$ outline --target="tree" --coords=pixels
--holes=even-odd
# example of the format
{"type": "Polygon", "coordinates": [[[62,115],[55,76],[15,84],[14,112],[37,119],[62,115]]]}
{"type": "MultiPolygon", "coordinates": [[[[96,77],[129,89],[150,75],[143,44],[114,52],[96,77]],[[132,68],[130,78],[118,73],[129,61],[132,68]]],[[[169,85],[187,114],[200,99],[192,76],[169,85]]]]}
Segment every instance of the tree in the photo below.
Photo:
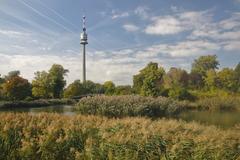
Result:
{"type": "Polygon", "coordinates": [[[50,70],[49,71],[49,75],[48,75],[51,81],[52,88],[53,98],[60,98],[63,92],[64,86],[66,85],[66,81],[64,80],[64,76],[66,76],[66,75],[69,71],[63,68],[64,67],[58,64],[53,64],[50,70]]]}
{"type": "Polygon", "coordinates": [[[115,91],[115,84],[111,81],[106,81],[103,85],[105,90],[105,94],[108,95],[113,95],[115,91]]]}
{"type": "Polygon", "coordinates": [[[139,74],[134,76],[133,79],[133,86],[135,91],[136,91],[142,95],[147,96],[156,96],[160,95],[163,90],[163,85],[162,87],[163,80],[163,76],[165,73],[164,69],[162,67],[158,67],[158,64],[156,63],[150,62],[145,68],[141,70],[139,74]]]}
{"type": "Polygon", "coordinates": [[[171,88],[176,86],[181,87],[187,87],[189,78],[188,74],[185,70],[178,68],[173,67],[166,73],[168,74],[164,75],[164,86],[167,88],[171,88]]]}
{"type": "Polygon", "coordinates": [[[217,56],[215,55],[209,55],[205,56],[201,56],[197,59],[195,59],[193,64],[192,65],[192,70],[191,72],[195,73],[199,73],[201,76],[205,77],[207,71],[212,69],[213,70],[218,69],[219,61],[218,63],[217,56]]]}
{"type": "Polygon", "coordinates": [[[101,84],[95,83],[89,80],[85,82],[84,81],[83,86],[84,92],[82,93],[87,94],[99,94],[104,93],[104,88],[101,84]]]}
{"type": "Polygon", "coordinates": [[[53,97],[52,88],[53,88],[51,78],[50,80],[49,74],[45,71],[41,71],[43,72],[38,72],[34,73],[35,75],[35,77],[33,81],[32,82],[32,93],[34,97],[43,98],[48,98],[53,97]]]}
{"type": "Polygon", "coordinates": [[[1,73],[0,75],[0,99],[3,99],[4,95],[3,92],[4,94],[3,89],[3,84],[5,80],[5,79],[1,77],[1,73]]]}
{"type": "Polygon", "coordinates": [[[14,71],[10,71],[6,77],[5,75],[5,79],[8,80],[16,76],[19,76],[20,75],[20,71],[16,70],[14,71]]]}
{"type": "Polygon", "coordinates": [[[240,61],[237,66],[236,66],[234,70],[236,78],[237,78],[237,86],[239,93],[240,91],[240,61]]]}
{"type": "Polygon", "coordinates": [[[231,91],[237,91],[238,81],[238,80],[235,73],[233,69],[227,68],[223,68],[219,73],[218,71],[218,75],[220,86],[223,90],[224,89],[231,91]]]}
{"type": "Polygon", "coordinates": [[[132,94],[132,89],[130,85],[126,85],[124,86],[117,86],[115,89],[115,94],[118,95],[128,95],[132,94]]]}
{"type": "Polygon", "coordinates": [[[14,76],[10,78],[8,76],[8,79],[4,85],[4,92],[9,99],[14,100],[20,100],[24,99],[29,96],[31,96],[31,86],[27,79],[25,79],[17,75],[14,76]]]}
{"type": "Polygon", "coordinates": [[[206,78],[205,76],[204,81],[206,88],[212,90],[216,89],[219,85],[219,79],[215,70],[211,69],[212,70],[208,70],[206,74],[206,78]]]}
{"type": "Polygon", "coordinates": [[[67,98],[73,97],[75,96],[79,96],[83,94],[84,94],[84,89],[83,84],[79,81],[81,80],[75,80],[74,82],[67,87],[64,91],[64,97],[67,98]]]}

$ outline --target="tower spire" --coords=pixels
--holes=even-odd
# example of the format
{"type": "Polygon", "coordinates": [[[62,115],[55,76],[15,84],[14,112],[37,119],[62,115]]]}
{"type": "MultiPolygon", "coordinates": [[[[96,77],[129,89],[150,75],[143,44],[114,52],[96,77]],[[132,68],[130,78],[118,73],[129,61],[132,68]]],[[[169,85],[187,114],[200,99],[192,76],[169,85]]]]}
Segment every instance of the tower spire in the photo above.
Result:
{"type": "Polygon", "coordinates": [[[86,31],[86,16],[83,16],[82,20],[83,26],[83,31],[80,36],[80,44],[82,44],[83,48],[83,83],[86,82],[86,46],[88,43],[88,37],[86,31]]]}

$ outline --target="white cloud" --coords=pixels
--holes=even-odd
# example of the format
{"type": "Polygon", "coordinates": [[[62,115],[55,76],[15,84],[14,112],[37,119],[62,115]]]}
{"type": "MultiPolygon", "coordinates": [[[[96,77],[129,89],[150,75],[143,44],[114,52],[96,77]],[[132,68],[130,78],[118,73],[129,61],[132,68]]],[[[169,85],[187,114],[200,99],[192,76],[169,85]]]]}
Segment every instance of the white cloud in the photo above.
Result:
{"type": "Polygon", "coordinates": [[[129,16],[129,13],[128,12],[124,12],[120,13],[114,10],[112,12],[112,17],[110,18],[115,19],[127,17],[129,16]]]}
{"type": "Polygon", "coordinates": [[[145,33],[150,34],[156,35],[160,35],[175,34],[181,32],[186,29],[181,25],[181,22],[175,18],[171,16],[169,16],[161,17],[163,16],[154,18],[154,23],[146,27],[145,32],[145,33]]]}
{"type": "Polygon", "coordinates": [[[143,19],[145,19],[149,18],[149,13],[148,13],[150,9],[148,7],[144,6],[141,6],[137,7],[134,11],[134,13],[143,19]]]}
{"type": "Polygon", "coordinates": [[[147,34],[158,35],[162,35],[175,34],[188,30],[190,31],[199,27],[210,22],[208,21],[211,21],[211,16],[209,13],[209,11],[201,11],[197,12],[193,11],[188,11],[190,12],[183,12],[172,15],[161,16],[155,17],[152,18],[152,23],[145,28],[145,33],[147,34]]]}
{"type": "Polygon", "coordinates": [[[5,35],[3,36],[14,37],[26,36],[29,34],[21,32],[12,30],[4,30],[0,29],[0,34],[5,35]]]}
{"type": "Polygon", "coordinates": [[[124,27],[123,28],[127,31],[131,32],[135,32],[139,30],[139,27],[133,24],[126,24],[122,26],[124,27]]]}
{"type": "Polygon", "coordinates": [[[197,56],[206,54],[213,53],[217,51],[221,48],[217,43],[210,42],[208,41],[198,40],[196,41],[185,41],[179,42],[175,44],[161,44],[155,45],[148,47],[142,51],[138,52],[137,54],[137,58],[156,58],[165,55],[165,56],[178,57],[197,56]]]}

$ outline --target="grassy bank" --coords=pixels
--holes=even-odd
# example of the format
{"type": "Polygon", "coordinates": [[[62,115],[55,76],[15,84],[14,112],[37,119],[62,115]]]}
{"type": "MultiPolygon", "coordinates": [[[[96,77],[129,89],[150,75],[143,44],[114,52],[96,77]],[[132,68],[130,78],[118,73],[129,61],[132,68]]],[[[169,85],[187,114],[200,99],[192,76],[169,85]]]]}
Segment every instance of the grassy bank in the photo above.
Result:
{"type": "Polygon", "coordinates": [[[28,107],[41,107],[55,105],[60,105],[75,104],[76,102],[76,100],[68,99],[38,99],[40,100],[23,101],[0,101],[0,108],[11,108],[28,107]]]}
{"type": "Polygon", "coordinates": [[[169,98],[161,97],[154,98],[152,97],[146,97],[131,95],[127,95],[129,96],[98,96],[82,98],[76,106],[75,109],[83,114],[103,115],[109,117],[115,117],[138,116],[145,116],[155,118],[153,117],[158,117],[171,115],[175,115],[179,113],[187,108],[191,108],[192,107],[188,102],[182,101],[177,101],[169,98]]]}
{"type": "Polygon", "coordinates": [[[196,123],[187,123],[182,121],[170,120],[161,120],[153,121],[149,119],[141,118],[108,119],[108,118],[93,116],[64,116],[56,114],[41,114],[33,116],[26,114],[0,114],[1,119],[0,124],[0,159],[8,160],[9,159],[100,159],[175,159],[179,160],[192,159],[216,159],[227,160],[240,158],[240,126],[227,130],[222,130],[212,126],[208,127],[200,125],[196,123]]]}
{"type": "Polygon", "coordinates": [[[240,97],[217,97],[205,98],[198,100],[194,102],[184,101],[179,101],[164,97],[159,97],[155,98],[151,97],[144,97],[132,95],[126,96],[102,96],[88,97],[81,99],[75,107],[76,110],[83,114],[102,115],[109,117],[115,117],[138,116],[145,116],[154,118],[166,116],[170,116],[177,115],[181,112],[189,110],[196,110],[219,111],[233,111],[240,110],[240,97]]]}

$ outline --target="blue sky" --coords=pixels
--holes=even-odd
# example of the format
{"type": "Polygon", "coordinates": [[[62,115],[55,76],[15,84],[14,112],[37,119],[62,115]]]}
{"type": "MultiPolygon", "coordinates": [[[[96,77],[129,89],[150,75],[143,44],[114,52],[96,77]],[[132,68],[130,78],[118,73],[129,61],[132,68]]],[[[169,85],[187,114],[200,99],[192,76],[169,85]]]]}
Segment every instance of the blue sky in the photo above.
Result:
{"type": "Polygon", "coordinates": [[[221,68],[226,67],[234,67],[240,60],[240,0],[130,0],[123,0],[119,1],[109,0],[87,0],[89,1],[78,0],[0,0],[0,74],[4,75],[11,70],[20,70],[23,76],[31,80],[34,76],[34,72],[41,70],[48,70],[53,63],[61,64],[70,71],[67,78],[68,84],[77,79],[82,79],[82,57],[79,36],[82,29],[81,19],[83,14],[87,16],[87,30],[89,37],[89,43],[87,47],[87,78],[96,82],[103,82],[107,80],[111,80],[118,84],[131,84],[133,75],[151,61],[157,62],[167,70],[171,67],[179,67],[189,70],[194,59],[202,55],[215,54],[219,57],[221,68]]]}

